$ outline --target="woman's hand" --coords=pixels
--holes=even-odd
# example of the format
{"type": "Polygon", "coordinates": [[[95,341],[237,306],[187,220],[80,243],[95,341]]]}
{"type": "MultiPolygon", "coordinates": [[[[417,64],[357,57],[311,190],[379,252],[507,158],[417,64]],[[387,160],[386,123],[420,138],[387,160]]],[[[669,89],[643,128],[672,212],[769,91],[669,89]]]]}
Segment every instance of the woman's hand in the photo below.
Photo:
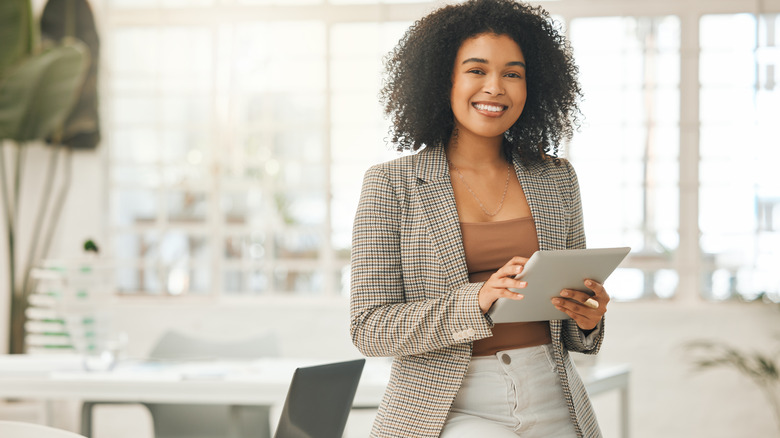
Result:
{"type": "Polygon", "coordinates": [[[518,289],[526,287],[527,283],[521,280],[517,280],[513,277],[522,272],[524,266],[528,259],[523,257],[514,257],[502,267],[493,274],[484,284],[480,290],[478,295],[479,305],[483,313],[487,313],[494,302],[500,298],[506,298],[516,300],[524,299],[523,295],[508,290],[508,288],[516,288],[518,289]]]}
{"type": "Polygon", "coordinates": [[[606,312],[606,308],[610,298],[603,286],[599,283],[592,280],[585,280],[584,285],[594,293],[592,296],[585,292],[575,290],[567,289],[562,290],[560,294],[562,298],[553,298],[552,302],[555,307],[570,316],[582,330],[593,330],[606,312]]]}

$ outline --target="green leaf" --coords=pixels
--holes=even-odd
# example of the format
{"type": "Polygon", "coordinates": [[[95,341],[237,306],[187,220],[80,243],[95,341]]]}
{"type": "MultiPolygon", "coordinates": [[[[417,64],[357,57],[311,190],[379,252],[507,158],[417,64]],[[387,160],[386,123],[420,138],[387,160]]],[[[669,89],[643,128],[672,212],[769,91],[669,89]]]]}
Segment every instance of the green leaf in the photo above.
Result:
{"type": "MultiPolygon", "coordinates": [[[[78,99],[63,126],[62,139],[55,139],[60,143],[71,148],[88,149],[97,147],[100,141],[100,133],[98,103],[98,73],[100,50],[100,41],[92,10],[87,0],[48,0],[40,18],[40,29],[43,40],[59,41],[67,37],[74,37],[86,45],[89,49],[91,61],[78,99]]],[[[53,142],[48,137],[47,142],[53,142]]]]}
{"type": "Polygon", "coordinates": [[[694,366],[702,370],[721,367],[734,369],[750,379],[760,387],[780,382],[780,375],[779,368],[773,357],[764,355],[760,353],[753,353],[743,352],[726,344],[707,341],[695,341],[685,344],[694,357],[690,357],[694,366]]]}
{"type": "Polygon", "coordinates": [[[778,380],[779,376],[777,367],[771,358],[758,354],[757,354],[755,358],[757,362],[760,373],[766,377],[771,380],[778,380]]]}
{"type": "Polygon", "coordinates": [[[99,253],[99,249],[93,240],[89,239],[89,240],[85,241],[83,245],[83,248],[85,252],[90,252],[99,253]]]}
{"type": "Polygon", "coordinates": [[[61,125],[69,113],[77,97],[89,59],[88,53],[82,43],[73,42],[68,44],[50,49],[40,54],[29,58],[9,72],[0,85],[0,139],[9,139],[22,142],[46,138],[56,127],[61,125]]]}
{"type": "Polygon", "coordinates": [[[0,47],[0,78],[4,77],[5,72],[24,58],[32,53],[35,40],[31,0],[1,0],[0,5],[0,47]]]}

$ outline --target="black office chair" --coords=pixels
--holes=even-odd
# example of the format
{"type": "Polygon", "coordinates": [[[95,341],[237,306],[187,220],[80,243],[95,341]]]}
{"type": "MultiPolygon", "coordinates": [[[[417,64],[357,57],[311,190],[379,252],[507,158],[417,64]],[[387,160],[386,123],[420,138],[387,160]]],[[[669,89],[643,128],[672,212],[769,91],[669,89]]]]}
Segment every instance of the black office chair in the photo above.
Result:
{"type": "MultiPolygon", "coordinates": [[[[229,436],[261,438],[270,436],[270,406],[190,405],[155,403],[143,403],[151,413],[155,438],[191,438],[229,436]]],[[[250,359],[278,356],[279,350],[278,343],[275,335],[269,334],[233,342],[219,342],[196,338],[174,331],[169,331],[164,334],[148,357],[153,360],[195,360],[218,359],[250,359]]],[[[82,409],[81,434],[92,438],[92,420],[94,407],[101,404],[128,404],[120,402],[100,402],[84,401],[82,409]]]]}
{"type": "Polygon", "coordinates": [[[298,368],[293,376],[283,408],[274,438],[342,438],[365,362],[365,358],[351,361],[308,367],[298,368]]]}

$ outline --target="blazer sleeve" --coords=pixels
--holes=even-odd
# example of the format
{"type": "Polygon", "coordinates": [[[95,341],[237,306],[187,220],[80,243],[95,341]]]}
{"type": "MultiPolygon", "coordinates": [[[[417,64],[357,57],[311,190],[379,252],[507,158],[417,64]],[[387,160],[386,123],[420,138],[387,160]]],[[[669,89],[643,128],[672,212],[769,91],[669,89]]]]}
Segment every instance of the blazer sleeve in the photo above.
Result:
{"type": "Polygon", "coordinates": [[[491,336],[490,324],[480,310],[477,296],[482,283],[468,283],[433,298],[406,301],[410,291],[405,290],[401,252],[401,242],[404,193],[396,193],[390,179],[380,166],[374,166],[366,173],[353,227],[351,264],[350,333],[354,344],[365,356],[399,356],[420,354],[491,336]]]}
{"type": "MultiPolygon", "coordinates": [[[[567,249],[581,249],[586,247],[586,243],[580,191],[576,173],[568,160],[561,160],[566,168],[566,176],[563,181],[558,182],[569,192],[564,194],[563,199],[569,200],[567,222],[568,220],[567,249]]],[[[562,333],[564,346],[569,350],[589,354],[596,354],[600,349],[604,335],[604,316],[591,334],[591,336],[586,336],[573,320],[564,320],[562,333]]]]}

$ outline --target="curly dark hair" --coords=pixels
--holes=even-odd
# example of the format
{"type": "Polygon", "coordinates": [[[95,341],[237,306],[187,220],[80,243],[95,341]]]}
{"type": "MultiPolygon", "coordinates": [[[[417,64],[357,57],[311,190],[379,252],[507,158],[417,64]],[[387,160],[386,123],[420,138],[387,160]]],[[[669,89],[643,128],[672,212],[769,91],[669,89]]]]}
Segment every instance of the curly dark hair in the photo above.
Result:
{"type": "Polygon", "coordinates": [[[398,151],[415,151],[424,146],[446,145],[454,128],[454,118],[450,102],[453,69],[458,50],[464,41],[479,34],[490,33],[510,36],[523,51],[526,63],[527,100],[522,114],[504,136],[503,151],[508,158],[516,150],[524,161],[538,161],[548,156],[557,157],[560,142],[571,138],[574,127],[578,126],[579,102],[582,93],[577,77],[578,73],[569,44],[544,9],[511,0],[470,0],[460,4],[445,6],[417,21],[409,28],[396,47],[386,56],[384,84],[380,94],[385,113],[391,120],[390,139],[398,151]]]}

